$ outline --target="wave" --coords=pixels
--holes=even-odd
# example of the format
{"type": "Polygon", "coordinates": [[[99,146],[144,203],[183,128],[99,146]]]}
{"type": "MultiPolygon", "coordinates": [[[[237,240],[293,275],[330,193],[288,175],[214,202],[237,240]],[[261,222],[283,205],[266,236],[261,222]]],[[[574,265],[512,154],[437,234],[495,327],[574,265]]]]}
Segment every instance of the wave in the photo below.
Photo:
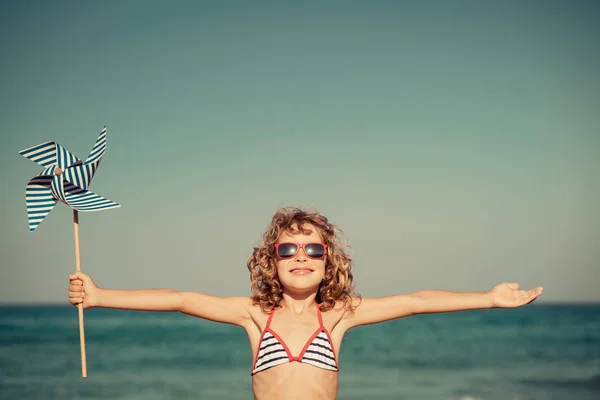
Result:
{"type": "Polygon", "coordinates": [[[520,380],[521,383],[528,386],[533,386],[541,388],[550,388],[573,389],[585,389],[589,390],[600,391],[600,374],[589,377],[577,379],[524,379],[520,380]]]}

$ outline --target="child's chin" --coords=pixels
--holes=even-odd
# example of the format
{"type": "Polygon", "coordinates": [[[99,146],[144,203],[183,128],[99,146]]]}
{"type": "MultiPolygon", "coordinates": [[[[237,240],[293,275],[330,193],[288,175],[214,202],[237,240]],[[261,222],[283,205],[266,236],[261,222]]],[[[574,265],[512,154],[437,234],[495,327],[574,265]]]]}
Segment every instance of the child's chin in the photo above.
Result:
{"type": "Polygon", "coordinates": [[[317,290],[320,282],[320,280],[315,280],[314,277],[300,276],[295,276],[290,278],[290,282],[282,282],[287,288],[294,290],[303,290],[301,291],[310,290],[317,290]]]}

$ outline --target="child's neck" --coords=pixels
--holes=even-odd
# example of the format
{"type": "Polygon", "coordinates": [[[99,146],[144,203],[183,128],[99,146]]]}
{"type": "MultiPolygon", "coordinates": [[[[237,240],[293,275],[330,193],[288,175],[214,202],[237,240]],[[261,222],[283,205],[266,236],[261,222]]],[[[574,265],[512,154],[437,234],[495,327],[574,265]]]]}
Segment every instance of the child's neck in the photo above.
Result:
{"type": "Polygon", "coordinates": [[[315,303],[316,293],[304,294],[296,294],[288,293],[287,294],[285,290],[282,294],[283,298],[281,302],[281,306],[288,309],[296,314],[301,314],[308,310],[312,307],[315,308],[315,303]]]}

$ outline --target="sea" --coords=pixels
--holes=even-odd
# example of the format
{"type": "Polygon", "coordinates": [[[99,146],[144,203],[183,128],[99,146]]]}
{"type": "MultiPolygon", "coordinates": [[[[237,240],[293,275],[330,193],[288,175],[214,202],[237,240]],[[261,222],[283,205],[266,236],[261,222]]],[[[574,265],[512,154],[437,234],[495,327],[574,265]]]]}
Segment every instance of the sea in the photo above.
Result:
{"type": "MultiPolygon", "coordinates": [[[[534,304],[522,308],[465,311],[454,313],[419,315],[375,325],[357,327],[347,333],[339,357],[339,400],[425,399],[430,400],[493,400],[600,399],[600,305],[534,304]]],[[[252,399],[250,370],[252,362],[248,340],[242,328],[215,323],[176,313],[141,312],[105,309],[85,310],[85,333],[88,377],[82,380],[77,309],[69,305],[21,305],[17,306],[0,306],[0,399],[70,399],[140,400],[169,399],[252,399]]]]}

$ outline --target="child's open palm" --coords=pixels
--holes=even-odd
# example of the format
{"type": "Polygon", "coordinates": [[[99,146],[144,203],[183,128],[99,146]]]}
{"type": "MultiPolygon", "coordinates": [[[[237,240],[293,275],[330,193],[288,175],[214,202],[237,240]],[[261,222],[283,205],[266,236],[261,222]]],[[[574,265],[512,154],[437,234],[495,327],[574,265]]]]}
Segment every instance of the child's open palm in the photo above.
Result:
{"type": "Polygon", "coordinates": [[[519,307],[530,303],[543,293],[543,289],[541,286],[531,290],[519,290],[519,284],[515,283],[503,283],[494,287],[491,291],[494,307],[508,308],[519,307]]]}

